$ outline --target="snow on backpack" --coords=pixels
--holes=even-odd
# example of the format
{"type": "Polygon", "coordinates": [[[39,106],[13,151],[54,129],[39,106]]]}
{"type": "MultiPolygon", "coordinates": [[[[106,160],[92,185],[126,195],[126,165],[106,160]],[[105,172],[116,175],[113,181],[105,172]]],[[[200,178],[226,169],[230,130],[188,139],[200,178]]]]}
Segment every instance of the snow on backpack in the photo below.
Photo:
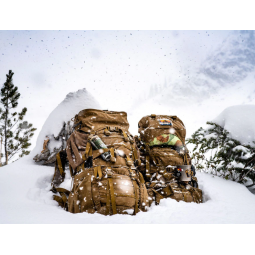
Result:
{"type": "Polygon", "coordinates": [[[77,213],[84,212],[93,213],[97,212],[105,215],[120,214],[137,214],[140,210],[145,211],[149,204],[148,195],[143,176],[136,170],[136,166],[140,165],[140,156],[135,142],[128,130],[129,126],[127,119],[127,114],[124,112],[104,111],[92,109],[85,109],[78,113],[74,119],[74,131],[69,138],[67,142],[66,150],[59,153],[57,157],[55,174],[52,183],[53,186],[52,191],[56,193],[59,192],[60,196],[55,195],[54,198],[62,206],[72,213],[77,213]],[[63,180],[64,176],[65,160],[67,158],[69,162],[70,173],[73,179],[73,183],[71,191],[60,188],[59,185],[63,180]]]}
{"type": "Polygon", "coordinates": [[[182,200],[186,202],[191,202],[202,203],[202,191],[198,189],[197,178],[194,176],[195,170],[193,166],[191,166],[191,160],[186,147],[185,144],[186,129],[183,123],[177,116],[159,115],[152,114],[152,115],[143,117],[139,122],[138,125],[140,137],[135,137],[136,143],[138,144],[141,156],[142,163],[139,169],[143,174],[146,181],[150,201],[154,200],[157,205],[162,198],[170,197],[178,201],[182,200]]]}

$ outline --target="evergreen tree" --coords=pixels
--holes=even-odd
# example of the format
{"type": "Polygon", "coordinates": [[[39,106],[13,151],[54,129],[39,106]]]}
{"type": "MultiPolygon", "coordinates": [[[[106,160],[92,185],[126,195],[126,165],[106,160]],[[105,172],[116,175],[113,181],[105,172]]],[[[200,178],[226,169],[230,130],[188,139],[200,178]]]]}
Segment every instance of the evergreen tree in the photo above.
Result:
{"type": "Polygon", "coordinates": [[[190,139],[187,139],[187,143],[195,145],[192,152],[193,163],[197,169],[228,179],[241,183],[245,183],[249,180],[253,181],[250,186],[255,186],[255,141],[253,146],[245,144],[241,144],[238,140],[232,138],[227,130],[215,123],[211,122],[206,122],[210,127],[206,129],[200,128],[194,133],[190,139]]]}
{"type": "Polygon", "coordinates": [[[13,78],[14,73],[10,70],[6,77],[6,81],[1,89],[1,103],[4,109],[0,108],[0,134],[3,139],[3,145],[5,160],[5,164],[8,164],[8,161],[14,157],[19,152],[19,158],[30,153],[28,149],[31,144],[29,141],[32,137],[36,128],[35,129],[31,123],[30,125],[27,121],[23,121],[25,115],[27,111],[26,107],[22,109],[20,113],[18,113],[14,110],[18,105],[18,99],[20,98],[20,94],[18,91],[18,87],[14,86],[12,76],[13,78]]]}

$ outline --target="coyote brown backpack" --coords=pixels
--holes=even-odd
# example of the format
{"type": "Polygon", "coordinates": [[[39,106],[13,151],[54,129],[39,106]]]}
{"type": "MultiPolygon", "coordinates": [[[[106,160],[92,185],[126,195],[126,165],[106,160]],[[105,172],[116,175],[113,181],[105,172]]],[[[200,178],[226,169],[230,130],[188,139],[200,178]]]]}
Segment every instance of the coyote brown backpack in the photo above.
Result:
{"type": "Polygon", "coordinates": [[[71,191],[64,194],[63,190],[54,189],[63,197],[56,197],[55,200],[59,200],[66,207],[69,212],[74,213],[86,212],[91,213],[97,212],[105,215],[120,214],[135,214],[141,210],[145,212],[148,205],[149,205],[148,196],[143,175],[136,170],[136,166],[140,164],[140,156],[135,142],[128,130],[129,126],[127,119],[127,114],[123,112],[106,111],[91,109],[85,109],[77,114],[74,119],[74,131],[69,138],[67,142],[66,152],[69,163],[70,171],[73,178],[73,186],[71,191]],[[89,140],[96,134],[108,148],[103,149],[95,149],[89,140]],[[110,160],[106,161],[100,156],[106,152],[110,153],[110,160]],[[68,193],[68,199],[64,196],[68,193]]]}
{"type": "Polygon", "coordinates": [[[139,169],[143,174],[145,178],[149,196],[151,201],[154,199],[157,205],[163,197],[170,197],[178,201],[182,200],[187,202],[191,202],[193,201],[198,203],[202,202],[202,191],[198,187],[196,177],[192,177],[190,182],[180,182],[176,175],[177,169],[180,169],[179,166],[190,165],[190,169],[186,171],[187,175],[191,175],[194,173],[191,169],[191,161],[185,143],[186,129],[183,123],[177,116],[159,115],[152,114],[152,115],[143,117],[139,122],[138,125],[140,137],[135,137],[140,151],[142,163],[139,169]]]}

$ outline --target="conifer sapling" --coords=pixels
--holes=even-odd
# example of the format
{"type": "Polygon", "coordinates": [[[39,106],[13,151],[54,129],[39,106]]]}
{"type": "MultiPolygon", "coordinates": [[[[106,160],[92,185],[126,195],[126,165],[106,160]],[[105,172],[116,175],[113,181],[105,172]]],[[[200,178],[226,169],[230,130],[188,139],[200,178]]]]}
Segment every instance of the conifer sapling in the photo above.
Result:
{"type": "Polygon", "coordinates": [[[5,161],[7,165],[9,160],[19,153],[19,158],[30,153],[28,149],[31,144],[29,141],[32,137],[36,128],[33,127],[33,125],[23,120],[25,115],[27,111],[26,107],[23,108],[20,113],[19,113],[14,110],[18,105],[18,99],[20,98],[20,94],[18,91],[18,87],[13,85],[13,77],[14,73],[10,70],[6,77],[6,81],[1,89],[1,98],[0,102],[2,106],[1,105],[0,112],[0,135],[2,136],[5,161]]]}

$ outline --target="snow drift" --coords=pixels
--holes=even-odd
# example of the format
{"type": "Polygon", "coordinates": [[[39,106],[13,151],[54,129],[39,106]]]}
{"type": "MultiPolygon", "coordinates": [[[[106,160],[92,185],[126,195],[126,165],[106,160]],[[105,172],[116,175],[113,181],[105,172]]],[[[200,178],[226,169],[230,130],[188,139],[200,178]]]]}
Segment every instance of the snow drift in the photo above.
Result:
{"type": "MultiPolygon", "coordinates": [[[[42,149],[43,141],[47,135],[53,135],[56,137],[59,133],[63,125],[63,123],[69,121],[80,111],[87,108],[101,109],[101,106],[99,104],[88,91],[84,88],[76,92],[72,92],[68,94],[64,100],[53,110],[45,122],[39,134],[37,139],[36,146],[31,153],[32,157],[33,156],[39,153],[42,149]]],[[[50,146],[54,147],[54,146],[58,147],[57,140],[53,146],[52,141],[50,146]]]]}
{"type": "Polygon", "coordinates": [[[235,105],[237,106],[232,106],[227,108],[217,117],[212,121],[225,129],[229,132],[232,138],[237,140],[244,144],[253,145],[253,141],[255,141],[255,118],[254,120],[255,112],[255,105],[235,105]]]}

